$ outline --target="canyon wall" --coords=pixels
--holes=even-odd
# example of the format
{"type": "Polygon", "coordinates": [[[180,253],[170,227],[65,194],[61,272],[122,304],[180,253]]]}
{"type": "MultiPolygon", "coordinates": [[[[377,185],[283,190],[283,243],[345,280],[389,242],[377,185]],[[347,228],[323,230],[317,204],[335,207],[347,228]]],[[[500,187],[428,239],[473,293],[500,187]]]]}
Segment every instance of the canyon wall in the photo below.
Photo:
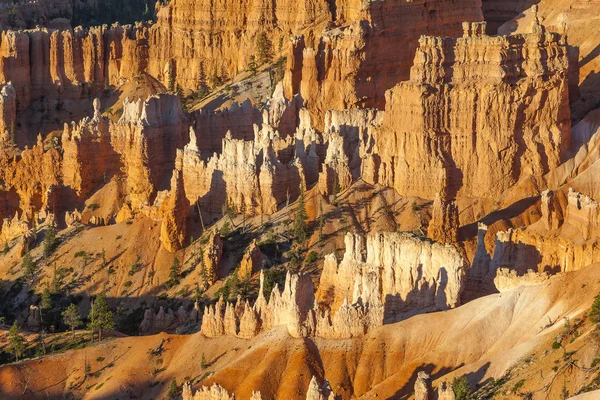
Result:
{"type": "Polygon", "coordinates": [[[336,1],[336,23],[344,25],[326,31],[316,40],[306,36],[294,36],[288,50],[288,56],[284,80],[286,97],[300,94],[306,106],[319,122],[327,109],[339,110],[358,106],[384,108],[384,92],[408,77],[417,42],[422,32],[443,36],[460,36],[462,21],[482,21],[480,0],[463,1],[460,7],[455,7],[452,2],[442,0],[432,1],[413,1],[396,0],[382,2],[336,1]]]}
{"type": "Polygon", "coordinates": [[[464,36],[458,39],[424,36],[420,39],[409,81],[400,83],[386,94],[386,109],[381,129],[376,131],[372,156],[364,162],[375,172],[373,182],[393,187],[401,194],[432,199],[439,194],[451,200],[457,196],[494,198],[526,176],[541,176],[560,164],[564,152],[569,145],[570,131],[567,71],[568,67],[567,45],[562,35],[546,32],[542,26],[536,26],[533,33],[510,36],[489,37],[485,33],[485,24],[464,23],[464,36]]]}
{"type": "Polygon", "coordinates": [[[319,286],[318,298],[321,303],[329,304],[334,311],[349,297],[356,303],[359,296],[368,301],[376,297],[380,303],[384,305],[386,320],[397,320],[417,312],[454,308],[460,304],[460,296],[463,289],[463,276],[464,260],[455,248],[419,238],[407,233],[379,233],[365,237],[348,233],[345,238],[345,255],[339,264],[334,255],[326,256],[319,286]],[[376,286],[374,282],[380,282],[381,287],[376,286]]]}

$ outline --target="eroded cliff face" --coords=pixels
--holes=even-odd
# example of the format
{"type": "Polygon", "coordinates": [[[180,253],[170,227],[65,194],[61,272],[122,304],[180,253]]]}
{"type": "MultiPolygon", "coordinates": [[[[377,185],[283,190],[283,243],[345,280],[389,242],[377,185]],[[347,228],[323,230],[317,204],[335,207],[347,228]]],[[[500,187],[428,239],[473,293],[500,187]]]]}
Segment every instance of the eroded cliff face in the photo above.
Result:
{"type": "Polygon", "coordinates": [[[355,302],[360,298],[370,302],[375,299],[384,306],[386,320],[397,320],[413,313],[452,308],[460,305],[460,296],[463,289],[463,276],[464,260],[455,248],[424,240],[407,233],[379,233],[365,237],[348,233],[345,238],[345,255],[339,264],[334,255],[326,256],[319,286],[318,298],[321,303],[330,304],[335,311],[348,297],[355,302]]]}
{"type": "Polygon", "coordinates": [[[12,140],[14,140],[15,131],[16,127],[17,105],[16,92],[10,81],[6,84],[0,86],[0,141],[4,144],[8,143],[12,140]]]}
{"type": "Polygon", "coordinates": [[[410,80],[399,84],[387,93],[386,112],[381,128],[374,134],[375,144],[370,162],[377,178],[373,182],[394,187],[400,194],[432,198],[442,192],[450,199],[457,196],[494,198],[528,175],[541,176],[560,164],[562,155],[569,144],[570,130],[567,73],[568,66],[567,45],[562,35],[547,32],[539,25],[532,34],[491,37],[485,35],[485,24],[464,23],[464,37],[455,39],[424,36],[420,39],[410,80]]]}
{"type": "Polygon", "coordinates": [[[315,118],[320,121],[325,111],[330,109],[339,110],[358,106],[384,108],[384,93],[400,81],[408,78],[415,47],[422,32],[426,31],[433,35],[456,37],[461,34],[461,23],[465,21],[481,21],[482,17],[479,0],[462,1],[460,8],[447,1],[399,1],[375,2],[344,1],[336,2],[337,22],[343,26],[325,32],[316,41],[309,37],[293,37],[289,49],[284,81],[286,97],[299,94],[315,118]]]}

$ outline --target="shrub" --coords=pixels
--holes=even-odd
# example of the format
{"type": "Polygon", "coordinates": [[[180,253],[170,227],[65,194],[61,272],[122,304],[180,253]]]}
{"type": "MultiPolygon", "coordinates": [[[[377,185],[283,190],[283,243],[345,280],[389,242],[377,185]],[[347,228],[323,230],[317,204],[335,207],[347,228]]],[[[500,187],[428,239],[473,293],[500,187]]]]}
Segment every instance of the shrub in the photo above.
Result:
{"type": "Polygon", "coordinates": [[[317,260],[318,257],[316,252],[312,251],[311,251],[307,256],[305,259],[305,264],[310,265],[314,264],[317,260]]]}
{"type": "Polygon", "coordinates": [[[168,394],[169,398],[174,398],[178,395],[179,391],[179,390],[176,378],[175,379],[174,377],[169,386],[168,394]]]}
{"type": "Polygon", "coordinates": [[[598,294],[594,299],[589,315],[590,320],[594,323],[599,323],[600,321],[600,294],[598,294]]]}
{"type": "Polygon", "coordinates": [[[561,348],[561,343],[559,342],[553,342],[552,345],[552,349],[556,349],[554,350],[561,348]]]}
{"type": "Polygon", "coordinates": [[[470,399],[471,395],[471,390],[470,385],[466,377],[464,376],[459,378],[455,377],[452,383],[452,388],[455,394],[456,400],[466,400],[470,399]]]}
{"type": "Polygon", "coordinates": [[[219,230],[219,234],[222,238],[226,238],[227,237],[231,234],[232,230],[229,222],[227,221],[226,220],[219,230]]]}

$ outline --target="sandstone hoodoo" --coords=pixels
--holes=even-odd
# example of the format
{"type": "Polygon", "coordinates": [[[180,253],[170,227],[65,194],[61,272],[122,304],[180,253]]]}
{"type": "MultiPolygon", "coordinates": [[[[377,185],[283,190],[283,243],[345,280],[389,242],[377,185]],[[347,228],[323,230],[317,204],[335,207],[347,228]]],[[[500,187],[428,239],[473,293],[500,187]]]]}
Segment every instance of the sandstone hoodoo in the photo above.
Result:
{"type": "Polygon", "coordinates": [[[600,397],[600,354],[597,343],[600,314],[600,145],[600,38],[597,28],[600,1],[395,0],[370,2],[350,0],[203,1],[100,0],[88,1],[38,0],[0,3],[0,399],[77,398],[121,398],[202,400],[491,399],[560,399],[600,397]]]}

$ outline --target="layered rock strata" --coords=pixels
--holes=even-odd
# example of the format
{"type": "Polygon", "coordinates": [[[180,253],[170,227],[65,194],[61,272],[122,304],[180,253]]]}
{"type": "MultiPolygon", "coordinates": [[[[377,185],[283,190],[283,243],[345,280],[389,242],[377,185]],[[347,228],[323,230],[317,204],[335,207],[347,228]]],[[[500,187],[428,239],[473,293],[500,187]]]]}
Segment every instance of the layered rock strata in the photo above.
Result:
{"type": "Polygon", "coordinates": [[[334,310],[350,296],[355,301],[360,297],[367,301],[377,301],[385,307],[385,319],[397,319],[412,313],[452,308],[460,305],[460,296],[463,289],[463,276],[464,260],[455,248],[428,241],[406,233],[379,233],[365,237],[349,233],[345,237],[346,250],[343,259],[339,263],[332,254],[326,257],[319,287],[319,299],[323,302],[330,302],[334,310]]]}
{"type": "Polygon", "coordinates": [[[358,106],[383,108],[385,91],[400,81],[408,78],[411,59],[421,33],[426,31],[433,35],[456,37],[461,34],[461,23],[465,21],[481,21],[482,17],[479,0],[464,1],[458,9],[447,1],[399,1],[374,2],[344,1],[336,2],[336,21],[341,27],[325,31],[317,41],[305,35],[293,37],[289,47],[284,81],[286,97],[290,98],[298,93],[314,115],[322,116],[327,109],[339,110],[358,106]]]}
{"type": "Polygon", "coordinates": [[[386,109],[381,129],[376,131],[372,157],[366,160],[377,173],[371,182],[393,187],[401,194],[432,199],[439,193],[444,193],[450,201],[458,196],[495,198],[526,176],[541,176],[560,164],[562,155],[569,144],[570,130],[567,72],[569,64],[566,39],[559,34],[546,32],[541,28],[530,34],[491,37],[484,34],[485,25],[464,23],[464,36],[458,39],[423,36],[419,41],[409,81],[402,82],[386,93],[386,109]]]}

